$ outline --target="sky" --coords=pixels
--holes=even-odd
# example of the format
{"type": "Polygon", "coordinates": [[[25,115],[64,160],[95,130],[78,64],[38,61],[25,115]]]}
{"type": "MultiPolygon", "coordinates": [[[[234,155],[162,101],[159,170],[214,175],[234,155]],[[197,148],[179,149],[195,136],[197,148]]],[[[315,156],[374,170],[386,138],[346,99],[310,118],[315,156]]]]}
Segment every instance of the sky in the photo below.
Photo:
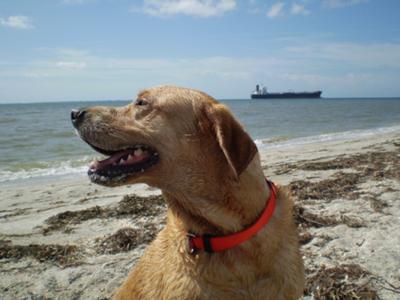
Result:
{"type": "Polygon", "coordinates": [[[400,97],[400,1],[395,0],[203,0],[26,0],[0,0],[0,103],[124,99],[133,99],[138,91],[155,85],[170,84],[203,90],[218,99],[247,99],[257,83],[266,85],[270,91],[302,91],[323,90],[322,97],[400,97]]]}

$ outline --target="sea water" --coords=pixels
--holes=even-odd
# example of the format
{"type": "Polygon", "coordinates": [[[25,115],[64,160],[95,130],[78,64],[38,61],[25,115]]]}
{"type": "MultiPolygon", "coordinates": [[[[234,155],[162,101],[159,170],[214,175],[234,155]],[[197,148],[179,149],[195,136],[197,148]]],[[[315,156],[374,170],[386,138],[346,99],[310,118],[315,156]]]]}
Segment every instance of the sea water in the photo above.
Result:
{"type": "MultiPolygon", "coordinates": [[[[277,147],[329,140],[343,140],[387,132],[400,130],[400,98],[383,99],[376,98],[372,99],[307,99],[253,100],[220,100],[229,107],[255,140],[258,147],[277,147]]],[[[70,112],[72,108],[100,105],[121,106],[126,105],[130,101],[104,101],[100,102],[71,102],[20,104],[0,104],[0,183],[50,176],[85,174],[87,169],[87,165],[93,157],[99,156],[76,135],[75,131],[70,122],[70,112]]]]}

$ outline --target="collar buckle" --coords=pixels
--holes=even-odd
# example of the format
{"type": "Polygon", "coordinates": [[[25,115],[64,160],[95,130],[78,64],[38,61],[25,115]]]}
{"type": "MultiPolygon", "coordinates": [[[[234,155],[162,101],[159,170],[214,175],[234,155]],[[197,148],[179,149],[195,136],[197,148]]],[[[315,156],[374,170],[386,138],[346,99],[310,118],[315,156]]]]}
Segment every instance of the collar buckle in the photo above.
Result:
{"type": "Polygon", "coordinates": [[[197,254],[199,249],[196,247],[193,240],[194,240],[195,237],[196,239],[196,235],[190,232],[188,232],[186,236],[187,236],[188,246],[189,254],[191,255],[195,255],[197,254]]]}

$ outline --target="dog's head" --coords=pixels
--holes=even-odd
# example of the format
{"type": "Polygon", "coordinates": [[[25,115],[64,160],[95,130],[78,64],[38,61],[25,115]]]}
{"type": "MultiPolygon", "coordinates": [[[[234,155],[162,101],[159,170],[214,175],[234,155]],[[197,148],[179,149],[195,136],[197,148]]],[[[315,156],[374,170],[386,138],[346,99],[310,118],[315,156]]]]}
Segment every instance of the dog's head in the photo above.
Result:
{"type": "Polygon", "coordinates": [[[94,149],[109,157],[101,161],[94,160],[89,167],[88,175],[93,182],[104,185],[113,186],[141,182],[164,189],[183,184],[197,184],[205,178],[218,180],[221,176],[237,179],[258,151],[254,143],[226,107],[204,93],[189,89],[167,86],[160,86],[140,92],[134,102],[124,107],[96,107],[73,110],[71,114],[72,122],[80,137],[94,149]]]}

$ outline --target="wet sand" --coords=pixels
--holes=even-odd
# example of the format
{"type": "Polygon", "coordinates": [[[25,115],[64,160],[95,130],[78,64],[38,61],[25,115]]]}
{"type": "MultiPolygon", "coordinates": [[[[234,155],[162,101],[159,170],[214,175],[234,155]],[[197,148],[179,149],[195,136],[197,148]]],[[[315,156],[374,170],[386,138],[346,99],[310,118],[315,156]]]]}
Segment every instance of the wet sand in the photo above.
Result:
{"type": "MultiPolygon", "coordinates": [[[[307,275],[305,299],[332,299],[333,295],[340,299],[352,299],[358,296],[364,299],[398,299],[400,295],[400,164],[400,132],[387,134],[373,135],[351,140],[325,142],[276,148],[260,148],[265,175],[291,190],[295,201],[294,216],[299,228],[307,275]]],[[[0,185],[0,293],[2,299],[109,299],[114,291],[122,282],[143,252],[146,246],[164,225],[166,208],[159,191],[145,185],[136,185],[117,188],[106,188],[92,184],[83,176],[72,178],[61,177],[57,178],[15,182],[0,185]]]]}

